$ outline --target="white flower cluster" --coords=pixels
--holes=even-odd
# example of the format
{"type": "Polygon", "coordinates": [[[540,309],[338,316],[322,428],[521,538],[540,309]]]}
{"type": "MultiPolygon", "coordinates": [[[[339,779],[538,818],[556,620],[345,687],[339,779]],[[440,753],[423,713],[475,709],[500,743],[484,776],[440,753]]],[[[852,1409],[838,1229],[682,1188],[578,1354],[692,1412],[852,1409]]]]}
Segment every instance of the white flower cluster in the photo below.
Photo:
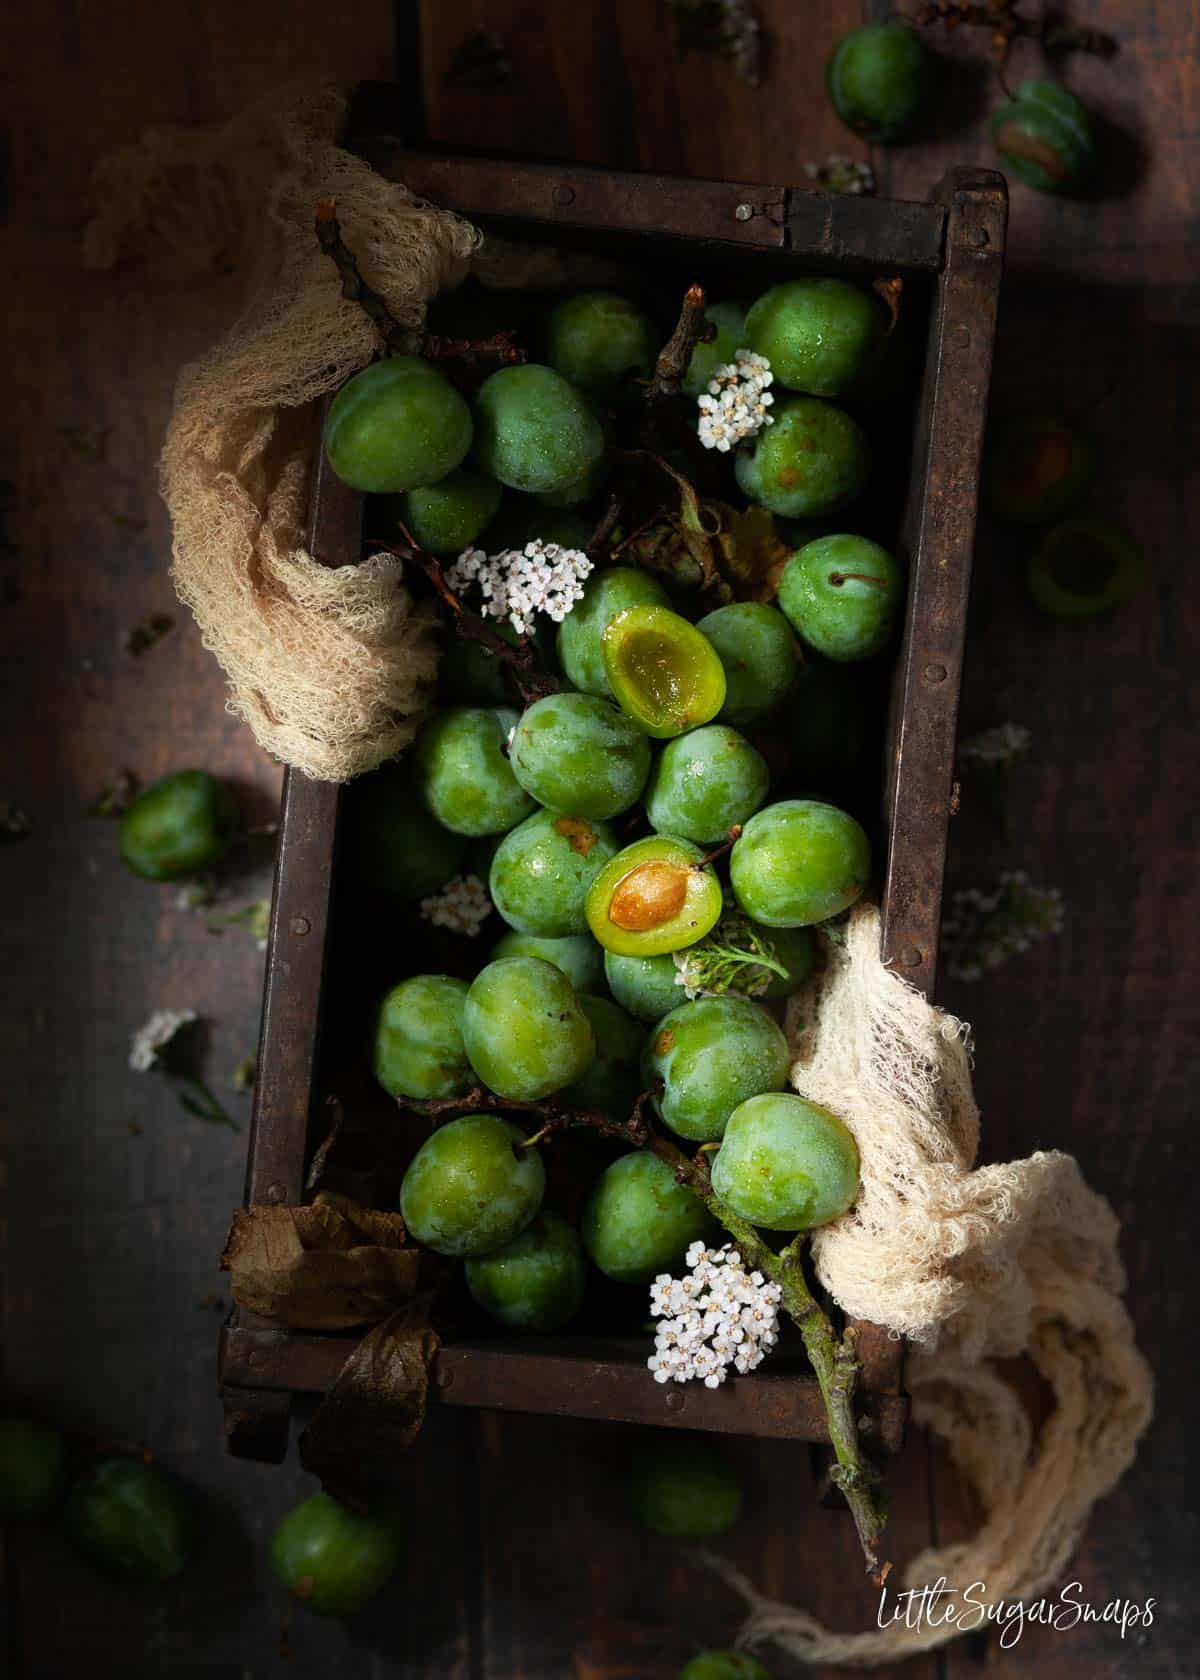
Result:
{"type": "Polygon", "coordinates": [[[656,1332],[655,1351],[646,1362],[657,1383],[703,1380],[706,1387],[715,1389],[724,1382],[731,1366],[743,1375],[757,1368],[778,1340],[779,1285],[766,1280],[760,1272],[747,1273],[740,1255],[732,1243],[711,1251],[701,1242],[694,1242],[686,1253],[689,1276],[679,1279],[661,1273],[651,1286],[651,1314],[661,1320],[656,1332]]]}
{"type": "Polygon", "coordinates": [[[981,732],[962,743],[960,749],[960,759],[991,765],[1006,765],[1028,752],[1032,735],[1027,727],[1009,722],[981,732]]]}
{"type": "Polygon", "coordinates": [[[821,191],[861,196],[873,193],[876,185],[875,175],[869,164],[850,158],[847,154],[835,153],[830,156],[825,164],[810,161],[804,165],[805,176],[817,185],[821,191]]]}
{"type": "Polygon", "coordinates": [[[420,904],[420,915],[434,926],[446,928],[475,938],[492,909],[492,902],[482,880],[473,874],[453,878],[441,891],[422,900],[420,904]]]}
{"type": "Polygon", "coordinates": [[[446,573],[446,582],[457,592],[470,583],[478,584],[482,596],[481,615],[498,619],[507,618],[513,629],[522,635],[531,629],[536,614],[543,613],[556,623],[561,623],[582,596],[584,583],[594,565],[584,552],[535,539],[522,549],[505,550],[490,556],[477,547],[464,550],[446,573]]]}
{"type": "Polygon", "coordinates": [[[733,363],[717,366],[706,390],[698,399],[699,414],[698,437],[704,447],[725,453],[738,443],[757,434],[762,427],[773,423],[773,418],[767,411],[775,400],[768,387],[774,382],[768,359],[747,349],[737,349],[733,363]]]}
{"type": "Polygon", "coordinates": [[[156,1010],[132,1036],[128,1064],[133,1071],[142,1072],[149,1071],[156,1066],[161,1052],[183,1028],[196,1021],[197,1015],[194,1010],[156,1010]]]}
{"type": "Polygon", "coordinates": [[[1032,945],[1063,930],[1064,914],[1061,889],[1032,887],[1025,872],[1005,872],[993,892],[972,888],[955,892],[943,924],[942,937],[948,974],[961,981],[972,982],[1014,955],[1028,951],[1032,945]]]}

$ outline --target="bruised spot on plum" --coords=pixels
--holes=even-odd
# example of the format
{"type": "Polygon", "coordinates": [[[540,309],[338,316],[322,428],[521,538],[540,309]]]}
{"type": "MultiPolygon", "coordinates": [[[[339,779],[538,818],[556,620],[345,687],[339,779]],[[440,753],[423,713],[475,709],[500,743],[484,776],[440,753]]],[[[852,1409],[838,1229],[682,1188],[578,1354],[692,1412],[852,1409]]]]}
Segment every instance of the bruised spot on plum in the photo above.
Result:
{"type": "Polygon", "coordinates": [[[669,1053],[675,1042],[675,1034],[673,1029],[666,1028],[656,1038],[654,1047],[656,1055],[663,1056],[669,1053]]]}
{"type": "Polygon", "coordinates": [[[587,857],[597,841],[598,834],[592,825],[583,820],[564,816],[556,819],[553,825],[554,831],[567,840],[572,850],[582,857],[587,857]]]}
{"type": "Polygon", "coordinates": [[[797,468],[789,466],[780,469],[778,473],[778,481],[785,488],[790,489],[800,484],[804,476],[797,468]]]}
{"type": "Polygon", "coordinates": [[[311,1575],[304,1575],[298,1580],[294,1589],[297,1597],[307,1599],[312,1595],[315,1585],[315,1578],[311,1575]]]}
{"type": "Polygon", "coordinates": [[[608,909],[608,918],[617,927],[630,932],[645,932],[659,927],[677,917],[686,902],[690,870],[662,860],[651,860],[637,866],[616,885],[608,909]]]}

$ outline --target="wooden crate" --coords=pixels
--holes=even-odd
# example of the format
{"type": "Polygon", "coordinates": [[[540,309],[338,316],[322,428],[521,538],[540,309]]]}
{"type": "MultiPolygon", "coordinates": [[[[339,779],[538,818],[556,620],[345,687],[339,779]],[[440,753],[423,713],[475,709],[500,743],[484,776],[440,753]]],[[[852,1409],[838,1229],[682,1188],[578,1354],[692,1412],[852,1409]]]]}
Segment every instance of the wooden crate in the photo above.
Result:
{"type": "MultiPolygon", "coordinates": [[[[425,196],[497,232],[615,254],[698,278],[734,269],[746,290],[806,270],[903,277],[907,293],[928,298],[928,330],[905,494],[894,537],[911,575],[906,620],[892,686],[883,793],[883,956],[927,994],[933,987],[983,429],[1003,256],[1008,201],[1002,176],[973,168],[951,171],[926,204],[827,196],[796,188],[686,180],[409,151],[388,135],[393,96],[369,86],[357,103],[351,144],[377,168],[425,196]]],[[[246,1205],[303,1202],[310,1157],[322,1135],[330,1045],[322,1032],[327,965],[333,931],[339,789],[290,772],[285,776],[256,1093],[245,1188],[246,1205]]],[[[498,1335],[448,1343],[437,1355],[432,1394],[443,1403],[827,1442],[821,1398],[801,1356],[773,1357],[763,1370],[713,1389],[651,1383],[644,1366],[645,1344],[587,1335],[529,1339],[498,1335]]],[[[286,1452],[292,1396],[325,1393],[357,1338],[289,1332],[236,1309],[220,1336],[220,1380],[231,1452],[277,1462],[286,1452]]],[[[898,1446],[908,1408],[902,1387],[902,1344],[874,1326],[860,1325],[863,1427],[881,1454],[898,1446]]],[[[327,565],[354,563],[362,552],[363,500],[325,469],[318,450],[312,497],[312,550],[327,565]]]]}

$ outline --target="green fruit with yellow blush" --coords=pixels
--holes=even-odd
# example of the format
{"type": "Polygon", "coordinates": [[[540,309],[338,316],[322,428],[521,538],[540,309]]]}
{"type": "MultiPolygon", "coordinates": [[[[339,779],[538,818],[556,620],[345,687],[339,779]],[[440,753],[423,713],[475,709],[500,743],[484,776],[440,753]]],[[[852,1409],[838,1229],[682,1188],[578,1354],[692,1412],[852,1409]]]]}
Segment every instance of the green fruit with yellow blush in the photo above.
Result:
{"type": "Polygon", "coordinates": [[[469,1257],[489,1253],[509,1242],[532,1221],[541,1206],[545,1184],[544,1165],[536,1147],[525,1147],[525,1134],[509,1122],[492,1114],[467,1114],[435,1129],[420,1147],[408,1167],[401,1186],[399,1208],[412,1240],[447,1257],[469,1257]]]}
{"type": "Polygon", "coordinates": [[[864,830],[850,814],[820,801],[796,799],[769,805],[748,820],[730,855],[730,880],[736,900],[751,919],[769,928],[807,926],[824,921],[853,905],[864,891],[870,876],[870,846],[864,830]]]}
{"type": "Polygon", "coordinates": [[[712,1185],[718,1197],[738,1215],[761,1229],[791,1232],[816,1228],[849,1210],[860,1188],[860,1155],[852,1133],[837,1115],[792,1093],[776,1092],[754,1096],[737,1107],[729,1117],[721,1146],[712,1163],[712,1185]]]}
{"type": "Polygon", "coordinates": [[[573,986],[559,968],[538,958],[509,957],[490,962],[472,981],[463,1009],[462,1034],[469,1061],[483,1083],[500,1097],[521,1101],[537,1101],[571,1085],[583,1075],[594,1058],[596,1046],[594,1031],[573,986]]]}

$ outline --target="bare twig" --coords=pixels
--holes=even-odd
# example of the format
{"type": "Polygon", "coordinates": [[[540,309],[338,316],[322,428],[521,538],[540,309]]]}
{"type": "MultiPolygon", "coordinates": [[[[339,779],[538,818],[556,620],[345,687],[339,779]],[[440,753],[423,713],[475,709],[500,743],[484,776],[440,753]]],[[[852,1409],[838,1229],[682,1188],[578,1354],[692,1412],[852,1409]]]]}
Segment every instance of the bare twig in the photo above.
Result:
{"type": "Polygon", "coordinates": [[[1015,11],[1015,0],[927,0],[922,0],[910,21],[921,27],[942,23],[949,32],[961,26],[987,29],[990,33],[992,53],[1001,67],[1006,64],[1015,39],[1035,40],[1049,50],[1073,49],[1108,58],[1117,52],[1117,43],[1113,37],[1097,29],[1069,25],[1059,16],[1049,13],[1036,18],[1025,17],[1015,11]]]}
{"type": "Polygon", "coordinates": [[[710,342],[716,337],[717,327],[705,318],[707,297],[703,287],[694,283],[686,291],[677,325],[659,353],[647,394],[652,399],[678,394],[694,350],[699,343],[710,342]]]}
{"type": "Polygon", "coordinates": [[[594,561],[606,551],[613,532],[621,517],[623,506],[621,497],[615,493],[610,496],[605,510],[596,525],[584,549],[588,558],[594,561]]]}

